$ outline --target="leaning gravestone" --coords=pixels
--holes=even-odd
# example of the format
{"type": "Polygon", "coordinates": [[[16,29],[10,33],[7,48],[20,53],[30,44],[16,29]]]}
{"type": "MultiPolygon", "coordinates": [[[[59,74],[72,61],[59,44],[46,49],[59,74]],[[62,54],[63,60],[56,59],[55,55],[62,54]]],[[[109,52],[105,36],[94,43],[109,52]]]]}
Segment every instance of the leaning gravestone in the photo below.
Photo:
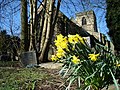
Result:
{"type": "Polygon", "coordinates": [[[37,60],[35,51],[27,51],[29,52],[25,52],[21,53],[21,61],[24,67],[32,67],[37,65],[37,60]]]}

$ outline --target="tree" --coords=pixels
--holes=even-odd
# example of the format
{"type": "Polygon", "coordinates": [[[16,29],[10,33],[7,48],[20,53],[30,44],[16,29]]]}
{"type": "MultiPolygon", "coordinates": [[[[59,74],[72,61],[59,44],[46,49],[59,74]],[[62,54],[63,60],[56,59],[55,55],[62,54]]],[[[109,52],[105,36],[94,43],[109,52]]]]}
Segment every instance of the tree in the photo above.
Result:
{"type": "Polygon", "coordinates": [[[36,51],[37,56],[39,60],[39,62],[46,62],[47,60],[47,56],[50,43],[51,39],[51,36],[54,29],[57,18],[57,17],[59,10],[61,0],[58,0],[56,11],[54,10],[55,8],[55,0],[44,0],[41,2],[41,6],[39,8],[39,13],[40,18],[39,21],[40,21],[38,24],[38,19],[39,17],[37,17],[38,15],[37,11],[38,13],[37,6],[38,0],[30,0],[30,44],[29,51],[36,51]],[[40,24],[40,28],[39,31],[37,27],[39,23],[40,24]],[[39,51],[38,49],[37,51],[38,46],[37,48],[36,45],[39,44],[39,51]],[[54,13],[56,14],[53,14],[54,13]]]}
{"type": "Polygon", "coordinates": [[[20,32],[20,16],[19,18],[20,14],[20,7],[21,3],[20,5],[21,0],[0,0],[0,29],[7,30],[8,33],[9,31],[9,34],[15,35],[19,36],[17,35],[20,35],[19,30],[20,32]],[[12,33],[11,31],[12,29],[12,33]]]}
{"type": "Polygon", "coordinates": [[[28,33],[28,22],[27,9],[27,0],[21,0],[21,8],[22,6],[21,10],[22,8],[21,13],[21,51],[28,51],[29,46],[28,33]]]}
{"type": "Polygon", "coordinates": [[[43,26],[44,25],[43,27],[41,41],[40,47],[41,51],[39,57],[40,62],[44,62],[47,61],[48,58],[47,57],[50,44],[51,40],[53,34],[52,33],[54,29],[58,14],[60,6],[61,0],[58,0],[57,6],[55,9],[55,0],[52,0],[48,1],[48,0],[44,3],[48,3],[44,5],[46,5],[46,11],[44,15],[45,19],[43,26]],[[54,13],[56,14],[53,14],[54,13]]]}
{"type": "Polygon", "coordinates": [[[7,34],[6,30],[1,30],[0,35],[0,49],[1,53],[6,53],[7,51],[7,45],[8,47],[7,38],[7,34]]]}
{"type": "Polygon", "coordinates": [[[28,13],[29,11],[27,11],[27,5],[27,0],[21,0],[21,8],[22,6],[21,15],[21,51],[32,51],[36,51],[37,57],[38,57],[40,62],[45,62],[47,58],[48,51],[51,39],[51,35],[54,29],[57,18],[57,17],[59,10],[61,0],[58,0],[57,6],[56,8],[56,12],[55,9],[55,0],[42,0],[42,2],[39,0],[29,0],[30,4],[30,7],[29,6],[28,8],[30,8],[30,12],[31,13],[28,13]],[[39,16],[41,16],[40,21],[38,24],[38,19],[39,17],[37,17],[38,15],[37,5],[38,1],[41,3],[39,14],[39,16]],[[30,14],[30,19],[29,30],[30,30],[28,34],[28,19],[27,14],[29,14],[30,14]],[[40,29],[38,30],[37,26],[38,26],[39,23],[40,25],[40,29]],[[38,51],[36,45],[39,44],[39,49],[38,51]],[[29,36],[29,40],[28,38],[29,36]],[[53,14],[54,13],[56,14],[53,14]],[[31,46],[28,46],[29,45],[31,46]],[[29,47],[29,50],[28,49],[29,47]]]}
{"type": "Polygon", "coordinates": [[[18,53],[20,49],[20,38],[16,36],[12,36],[7,34],[6,30],[1,30],[0,35],[0,50],[1,54],[8,54],[9,53],[11,55],[13,60],[15,60],[15,56],[18,56],[18,53]]]}
{"type": "Polygon", "coordinates": [[[30,0],[30,45],[29,50],[35,50],[36,52],[36,46],[35,48],[36,40],[36,34],[35,36],[36,31],[37,27],[36,29],[37,23],[37,0],[30,0]]]}
{"type": "Polygon", "coordinates": [[[107,11],[106,18],[107,26],[109,29],[109,33],[108,33],[112,40],[115,47],[115,50],[120,51],[120,4],[119,0],[114,0],[116,1],[110,0],[108,0],[106,1],[107,5],[107,11]]]}

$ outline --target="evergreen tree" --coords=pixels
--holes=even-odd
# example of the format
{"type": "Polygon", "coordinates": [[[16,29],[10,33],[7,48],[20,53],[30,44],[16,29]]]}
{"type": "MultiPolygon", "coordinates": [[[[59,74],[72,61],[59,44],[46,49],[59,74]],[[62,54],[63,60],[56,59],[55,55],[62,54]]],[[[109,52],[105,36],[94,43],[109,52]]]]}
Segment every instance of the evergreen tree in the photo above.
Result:
{"type": "Polygon", "coordinates": [[[117,51],[120,51],[120,1],[118,0],[113,0],[115,1],[111,0],[106,0],[107,6],[107,10],[106,17],[107,27],[109,28],[109,32],[108,33],[111,38],[112,41],[115,47],[116,52],[117,51]]]}

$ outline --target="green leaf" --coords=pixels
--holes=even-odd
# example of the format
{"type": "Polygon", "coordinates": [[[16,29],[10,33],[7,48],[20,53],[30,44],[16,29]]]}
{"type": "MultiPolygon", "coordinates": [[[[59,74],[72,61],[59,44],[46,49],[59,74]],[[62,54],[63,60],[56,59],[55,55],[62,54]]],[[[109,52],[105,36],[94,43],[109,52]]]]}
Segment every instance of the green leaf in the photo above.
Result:
{"type": "Polygon", "coordinates": [[[116,88],[116,90],[119,90],[119,87],[115,78],[110,68],[109,69],[109,70],[112,76],[114,84],[115,84],[116,88]]]}

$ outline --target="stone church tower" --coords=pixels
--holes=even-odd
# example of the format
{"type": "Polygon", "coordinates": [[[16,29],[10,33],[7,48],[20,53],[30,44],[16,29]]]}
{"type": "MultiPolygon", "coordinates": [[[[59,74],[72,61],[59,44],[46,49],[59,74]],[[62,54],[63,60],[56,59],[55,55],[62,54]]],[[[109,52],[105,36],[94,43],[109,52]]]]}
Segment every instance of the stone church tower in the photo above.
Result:
{"type": "Polygon", "coordinates": [[[77,13],[76,15],[76,19],[75,20],[77,25],[81,27],[84,31],[85,30],[89,33],[94,36],[98,39],[99,39],[100,34],[97,29],[96,17],[94,11],[88,11],[86,12],[77,13]]]}
{"type": "MultiPolygon", "coordinates": [[[[102,42],[101,43],[109,48],[111,48],[111,50],[114,50],[114,46],[110,41],[106,40],[105,35],[99,32],[98,33],[96,18],[94,11],[90,10],[92,11],[88,11],[79,13],[76,14],[76,18],[74,22],[75,23],[84,30],[88,32],[88,33],[92,35],[98,40],[100,41],[98,42],[102,42]]],[[[86,40],[87,38],[89,43],[91,41],[90,38],[91,37],[86,37],[86,40]]]]}

